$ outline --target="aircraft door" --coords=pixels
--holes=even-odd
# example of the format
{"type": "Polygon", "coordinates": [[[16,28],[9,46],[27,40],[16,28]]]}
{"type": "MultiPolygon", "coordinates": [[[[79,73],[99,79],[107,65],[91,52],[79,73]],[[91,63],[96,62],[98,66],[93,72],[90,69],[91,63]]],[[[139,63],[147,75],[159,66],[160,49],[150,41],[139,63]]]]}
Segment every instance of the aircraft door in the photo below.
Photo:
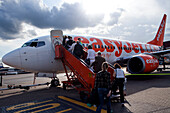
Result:
{"type": "Polygon", "coordinates": [[[55,49],[56,44],[57,45],[61,45],[63,41],[63,34],[62,30],[51,30],[51,40],[53,48],[54,51],[55,49]]]}

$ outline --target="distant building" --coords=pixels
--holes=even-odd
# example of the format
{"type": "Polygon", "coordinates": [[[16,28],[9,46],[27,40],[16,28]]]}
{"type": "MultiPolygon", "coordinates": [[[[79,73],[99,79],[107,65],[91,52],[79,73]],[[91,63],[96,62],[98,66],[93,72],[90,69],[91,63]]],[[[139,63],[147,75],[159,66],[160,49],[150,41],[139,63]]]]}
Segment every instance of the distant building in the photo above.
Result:
{"type": "Polygon", "coordinates": [[[3,63],[0,63],[0,68],[3,68],[3,63]]]}
{"type": "MultiPolygon", "coordinates": [[[[165,50],[170,49],[170,41],[165,41],[167,42],[163,42],[164,51],[165,50]]],[[[165,55],[164,56],[164,60],[166,64],[169,64],[170,62],[170,53],[165,55]]]]}

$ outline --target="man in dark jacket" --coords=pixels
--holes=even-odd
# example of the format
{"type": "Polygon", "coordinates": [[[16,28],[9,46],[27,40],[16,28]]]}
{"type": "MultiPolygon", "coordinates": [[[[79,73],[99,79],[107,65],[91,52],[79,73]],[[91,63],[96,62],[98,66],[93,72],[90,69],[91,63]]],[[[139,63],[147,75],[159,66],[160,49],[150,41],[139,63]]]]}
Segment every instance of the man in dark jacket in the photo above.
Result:
{"type": "Polygon", "coordinates": [[[66,43],[66,49],[69,49],[73,43],[72,37],[70,36],[68,36],[68,40],[69,39],[66,43]]]}
{"type": "Polygon", "coordinates": [[[79,59],[83,57],[83,48],[80,44],[78,40],[77,43],[74,48],[73,55],[77,58],[79,59]]]}
{"type": "Polygon", "coordinates": [[[101,52],[98,52],[98,56],[95,57],[95,61],[93,62],[91,66],[93,66],[93,68],[95,72],[96,73],[97,73],[102,70],[101,65],[102,67],[102,63],[106,61],[104,57],[101,56],[101,52]]]}

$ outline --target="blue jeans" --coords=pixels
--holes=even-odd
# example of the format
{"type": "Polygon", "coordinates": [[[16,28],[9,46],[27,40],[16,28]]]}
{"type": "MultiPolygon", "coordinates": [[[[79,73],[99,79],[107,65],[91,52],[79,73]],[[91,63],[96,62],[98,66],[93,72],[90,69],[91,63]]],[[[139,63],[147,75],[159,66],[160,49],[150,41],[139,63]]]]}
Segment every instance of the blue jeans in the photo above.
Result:
{"type": "Polygon", "coordinates": [[[107,107],[107,113],[110,113],[111,111],[111,106],[110,97],[108,97],[107,96],[107,95],[109,91],[107,88],[98,88],[98,93],[100,104],[97,108],[96,113],[101,113],[101,110],[104,103],[104,97],[106,97],[107,97],[107,107]]]}

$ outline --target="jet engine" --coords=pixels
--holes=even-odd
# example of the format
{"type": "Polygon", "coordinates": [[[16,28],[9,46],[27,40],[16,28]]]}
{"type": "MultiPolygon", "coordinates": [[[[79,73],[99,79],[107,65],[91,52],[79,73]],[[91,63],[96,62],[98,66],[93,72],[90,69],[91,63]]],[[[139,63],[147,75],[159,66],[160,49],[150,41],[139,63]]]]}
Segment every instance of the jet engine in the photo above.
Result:
{"type": "Polygon", "coordinates": [[[127,66],[128,71],[133,74],[142,73],[148,73],[153,71],[158,68],[159,64],[159,63],[158,59],[150,55],[138,55],[136,56],[132,57],[134,58],[129,59],[127,66]]]}

